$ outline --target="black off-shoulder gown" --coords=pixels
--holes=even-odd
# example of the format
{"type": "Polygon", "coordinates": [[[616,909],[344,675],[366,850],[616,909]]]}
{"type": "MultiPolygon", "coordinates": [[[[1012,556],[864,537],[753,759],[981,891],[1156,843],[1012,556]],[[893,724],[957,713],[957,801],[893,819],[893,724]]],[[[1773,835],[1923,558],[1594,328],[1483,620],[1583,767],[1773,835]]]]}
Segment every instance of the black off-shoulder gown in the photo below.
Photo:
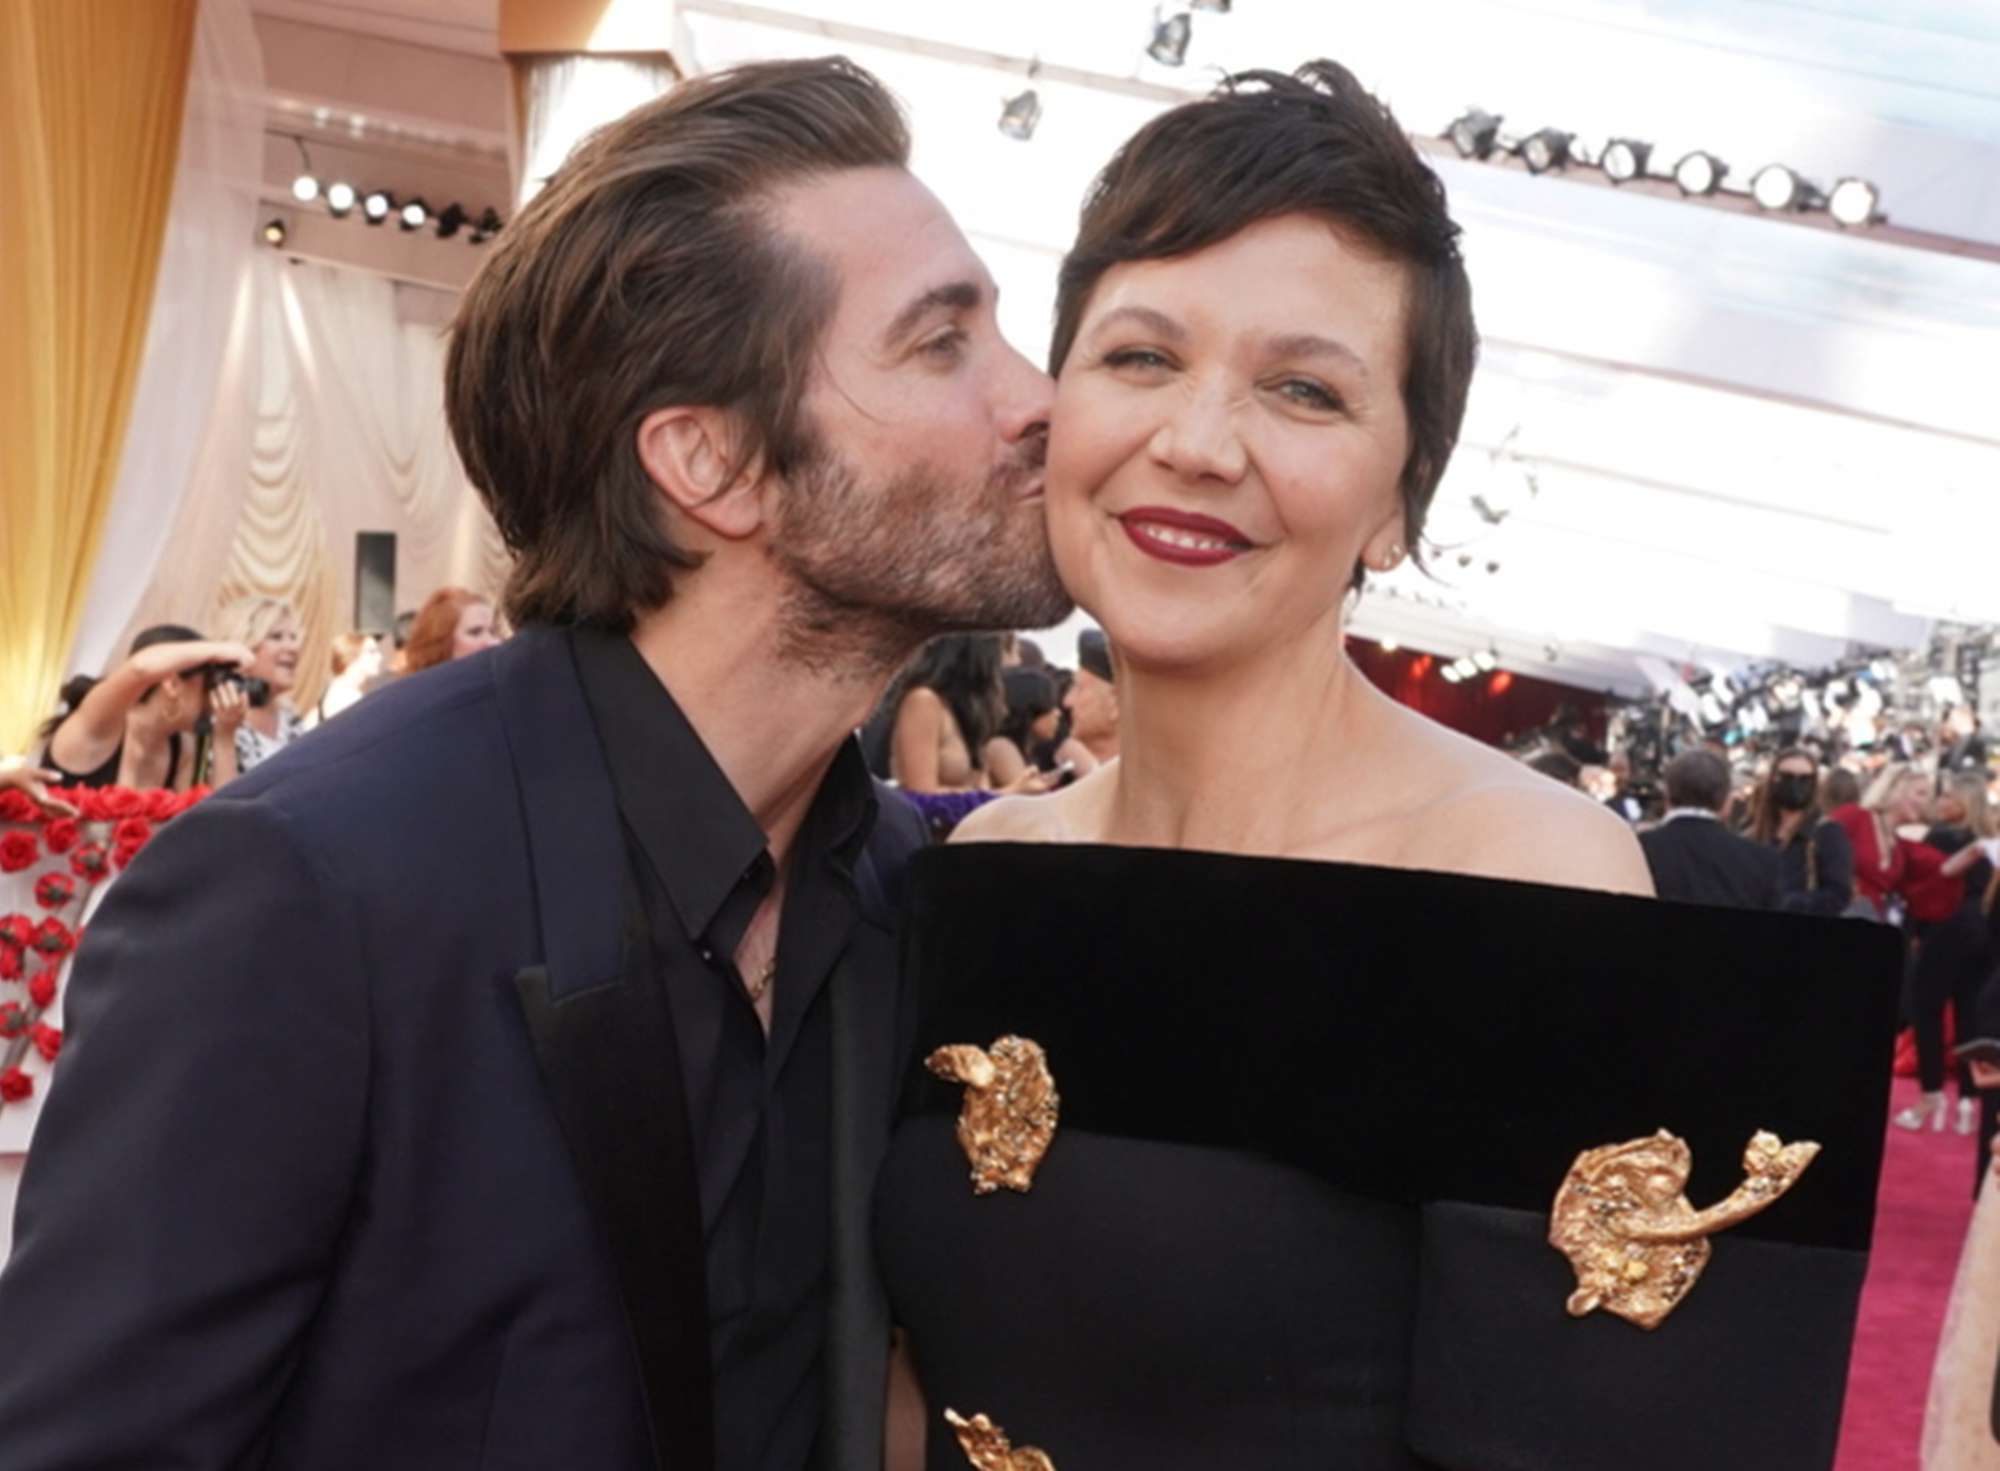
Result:
{"type": "Polygon", "coordinates": [[[1533,885],[1349,865],[1093,846],[993,844],[939,849],[917,860],[905,953],[920,998],[906,1106],[875,1195],[877,1252],[930,1408],[928,1471],[967,1465],[940,1413],[985,1414],[1066,1471],[1397,1471],[1430,1466],[1455,1471],[1798,1471],[1830,1467],[1872,1221],[1887,1098],[1899,947],[1868,923],[1715,910],[1533,885]],[[1649,1332],[1606,1313],[1570,1317],[1571,1267],[1547,1241],[1549,1205],[1578,1152],[1665,1129],[1693,1146],[1692,1202],[1706,1207],[1737,1186],[1745,1143],[1760,1128],[1825,1146],[1792,1193],[1717,1239],[1708,1271],[1668,1321],[1649,1332]],[[943,1043],[988,1044],[1010,1033],[1041,1043],[1062,1100],[1057,1132],[1029,1192],[975,1195],[953,1129],[964,1089],[928,1076],[920,1060],[943,1043]]]}

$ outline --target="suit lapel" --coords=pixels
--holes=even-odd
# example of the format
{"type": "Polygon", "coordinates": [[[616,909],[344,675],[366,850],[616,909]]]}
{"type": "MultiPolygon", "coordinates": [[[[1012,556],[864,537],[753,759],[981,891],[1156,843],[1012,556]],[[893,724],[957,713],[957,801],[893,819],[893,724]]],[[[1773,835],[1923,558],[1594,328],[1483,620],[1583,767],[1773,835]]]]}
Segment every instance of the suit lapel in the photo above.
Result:
{"type": "Polygon", "coordinates": [[[830,1131],[831,1169],[828,1329],[825,1354],[826,1400],[822,1438],[824,1471],[878,1471],[883,1455],[883,1414],[891,1324],[888,1306],[874,1263],[871,1228],[873,1187],[877,1168],[887,1148],[895,1084],[896,1044],[893,936],[874,923],[860,922],[827,984],[833,1059],[830,1131]]]}
{"type": "Polygon", "coordinates": [[[654,969],[652,949],[632,880],[613,793],[565,634],[542,628],[522,633],[495,656],[494,678],[520,787],[536,887],[543,960],[519,972],[514,982],[544,1085],[585,1194],[607,1241],[637,1359],[658,1468],[699,1471],[714,1464],[712,1396],[701,1218],[689,1123],[672,1017],[654,969]]]}

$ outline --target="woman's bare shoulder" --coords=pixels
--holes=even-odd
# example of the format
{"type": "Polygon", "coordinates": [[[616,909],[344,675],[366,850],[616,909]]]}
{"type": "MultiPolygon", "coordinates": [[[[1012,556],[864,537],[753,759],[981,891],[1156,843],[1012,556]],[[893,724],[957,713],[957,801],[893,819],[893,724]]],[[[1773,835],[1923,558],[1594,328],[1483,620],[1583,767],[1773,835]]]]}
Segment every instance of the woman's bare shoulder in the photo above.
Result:
{"type": "Polygon", "coordinates": [[[1045,794],[1001,797],[978,808],[954,829],[949,842],[1033,842],[1054,843],[1087,841],[1094,830],[1088,818],[1101,802],[1111,768],[1107,766],[1063,789],[1045,794]]]}
{"type": "Polygon", "coordinates": [[[1423,742],[1431,774],[1429,795],[1411,814],[1405,855],[1420,866],[1505,879],[1651,896],[1654,891],[1644,854],[1629,824],[1589,796],[1537,772],[1504,753],[1425,721],[1433,733],[1423,742]]]}

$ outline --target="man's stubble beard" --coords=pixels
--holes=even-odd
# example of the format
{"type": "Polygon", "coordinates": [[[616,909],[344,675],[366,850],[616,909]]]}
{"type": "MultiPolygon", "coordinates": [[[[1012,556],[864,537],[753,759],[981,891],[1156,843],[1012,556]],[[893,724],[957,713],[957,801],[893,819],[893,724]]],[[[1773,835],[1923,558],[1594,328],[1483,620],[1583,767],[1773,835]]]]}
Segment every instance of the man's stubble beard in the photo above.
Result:
{"type": "Polygon", "coordinates": [[[1021,491],[1042,473],[1047,441],[1037,434],[1014,460],[991,473],[976,495],[967,493],[930,465],[914,465],[879,485],[865,487],[853,469],[822,447],[788,477],[768,552],[787,576],[780,616],[779,651],[789,662],[868,677],[898,669],[921,643],[944,633],[1045,628],[1061,621],[1074,607],[1056,572],[1039,503],[1023,504],[1021,491]]]}

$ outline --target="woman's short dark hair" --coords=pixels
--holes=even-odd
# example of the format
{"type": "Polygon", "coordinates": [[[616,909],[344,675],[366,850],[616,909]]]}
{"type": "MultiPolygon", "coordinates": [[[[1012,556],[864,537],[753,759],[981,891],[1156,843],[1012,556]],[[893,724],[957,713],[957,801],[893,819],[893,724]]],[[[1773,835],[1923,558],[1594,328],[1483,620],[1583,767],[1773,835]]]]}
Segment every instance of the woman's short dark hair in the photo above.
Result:
{"type": "Polygon", "coordinates": [[[776,232],[766,206],[782,186],[852,168],[908,166],[909,132],[895,101],[871,74],[840,57],[755,64],[690,81],[589,136],[503,232],[464,297],[452,331],[446,370],[446,410],[460,457],[517,560],[503,603],[513,621],[585,622],[620,628],[671,597],[673,572],[699,562],[669,534],[635,440],[647,414],[675,403],[737,410],[744,428],[738,469],[760,456],[778,474],[810,458],[813,442],[802,404],[819,339],[835,308],[839,281],[809,245],[776,232]]]}
{"type": "MultiPolygon", "coordinates": [[[[1092,291],[1107,270],[1120,263],[1182,256],[1221,243],[1258,221],[1290,214],[1310,214],[1408,270],[1403,396],[1411,443],[1399,482],[1407,542],[1414,557],[1432,499],[1458,438],[1477,352],[1470,288],[1442,185],[1390,114],[1343,65],[1319,59],[1290,75],[1259,69],[1228,77],[1210,98],[1171,109],[1134,134],[1099,175],[1083,206],[1078,237],[1060,269],[1050,371],[1061,373],[1092,291]]],[[[1364,573],[1357,564],[1352,585],[1360,587],[1364,573]]]]}

